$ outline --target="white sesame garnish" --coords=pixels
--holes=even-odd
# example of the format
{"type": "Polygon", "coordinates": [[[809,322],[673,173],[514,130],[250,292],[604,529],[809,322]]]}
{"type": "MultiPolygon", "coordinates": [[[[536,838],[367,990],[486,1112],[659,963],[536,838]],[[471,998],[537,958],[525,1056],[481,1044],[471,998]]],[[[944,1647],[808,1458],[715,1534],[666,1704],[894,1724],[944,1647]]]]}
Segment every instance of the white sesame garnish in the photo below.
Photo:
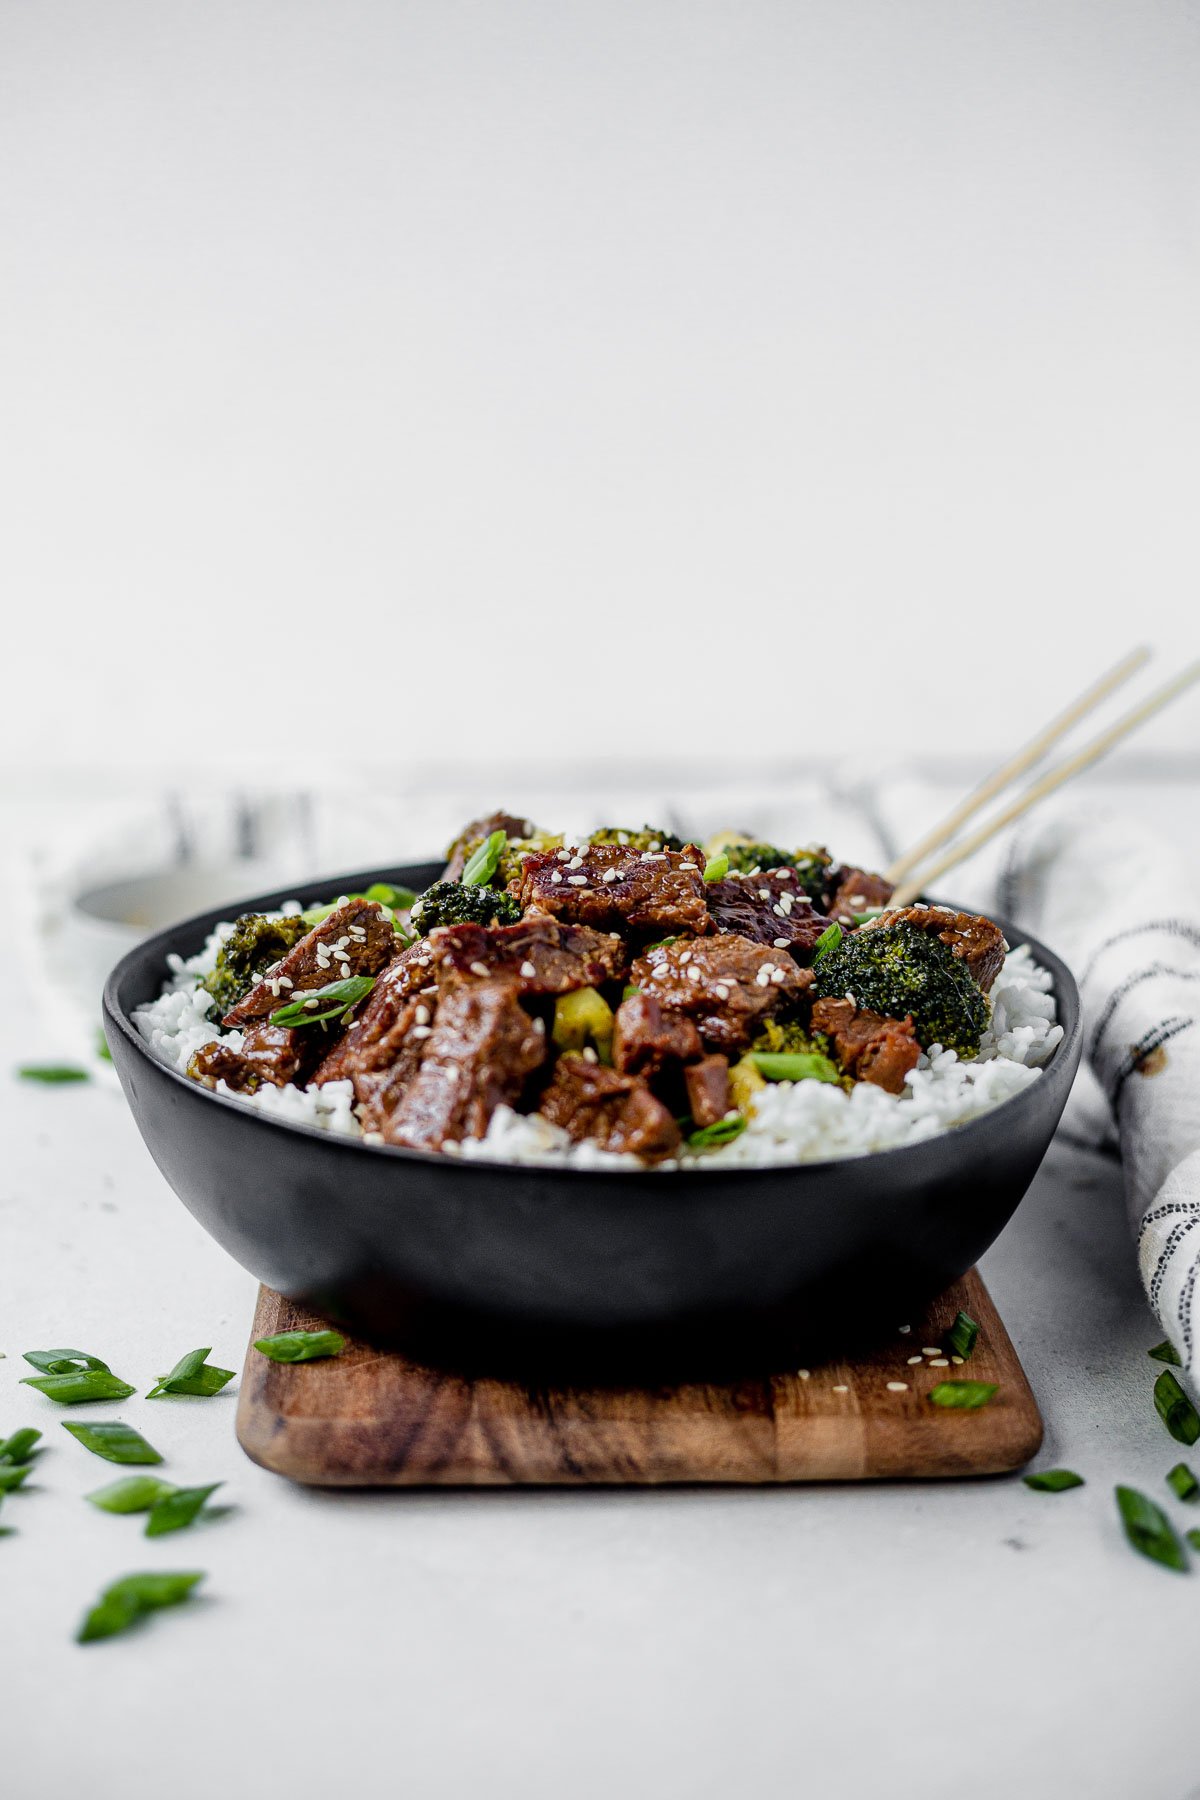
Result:
{"type": "Polygon", "coordinates": [[[414,1017],[416,1025],[421,1026],[428,1025],[431,1017],[430,1011],[428,1007],[419,1003],[415,1010],[414,1017]]]}
{"type": "Polygon", "coordinates": [[[610,868],[603,872],[602,879],[607,883],[615,881],[620,878],[620,872],[615,868],[610,868]]]}
{"type": "Polygon", "coordinates": [[[941,1350],[939,1346],[923,1346],[923,1354],[927,1356],[937,1356],[941,1354],[941,1350]]]}
{"type": "Polygon", "coordinates": [[[303,1003],[305,1009],[314,1010],[318,1007],[319,1001],[315,998],[308,998],[303,1003]]]}
{"type": "Polygon", "coordinates": [[[763,888],[758,890],[759,897],[763,900],[770,902],[772,898],[771,890],[763,888]]]}
{"type": "Polygon", "coordinates": [[[579,887],[586,887],[588,884],[588,877],[581,875],[572,875],[567,878],[567,884],[579,887]]]}
{"type": "Polygon", "coordinates": [[[568,859],[567,866],[572,869],[580,869],[583,865],[583,859],[581,855],[576,855],[568,859]]]}
{"type": "Polygon", "coordinates": [[[778,937],[773,940],[773,947],[785,949],[789,946],[789,940],[785,937],[778,937]]]}
{"type": "Polygon", "coordinates": [[[844,1384],[837,1384],[832,1387],[832,1392],[837,1393],[847,1393],[850,1391],[848,1385],[844,1384]]]}
{"type": "Polygon", "coordinates": [[[487,977],[491,972],[486,964],[481,961],[474,961],[469,965],[470,972],[480,977],[487,977]]]}
{"type": "Polygon", "coordinates": [[[689,860],[679,862],[678,867],[682,870],[694,871],[698,872],[699,865],[694,862],[689,860]]]}
{"type": "Polygon", "coordinates": [[[702,973],[698,965],[693,963],[688,966],[686,970],[686,975],[689,980],[698,983],[702,978],[702,973]]]}
{"type": "Polygon", "coordinates": [[[780,918],[786,918],[785,910],[781,904],[776,903],[771,909],[773,913],[780,918]]]}
{"type": "Polygon", "coordinates": [[[942,1368],[950,1366],[948,1358],[940,1357],[930,1358],[928,1366],[933,1367],[942,1368]]]}
{"type": "Polygon", "coordinates": [[[524,979],[532,979],[536,977],[536,969],[534,964],[530,961],[526,960],[520,966],[519,972],[524,979]]]}
{"type": "Polygon", "coordinates": [[[798,1378],[802,1380],[809,1380],[812,1372],[806,1368],[800,1368],[797,1372],[798,1378]]]}
{"type": "Polygon", "coordinates": [[[727,985],[722,983],[717,983],[714,988],[715,995],[719,1000],[723,1001],[727,999],[730,991],[727,985]]]}
{"type": "Polygon", "coordinates": [[[277,979],[279,987],[285,989],[292,989],[294,985],[293,979],[284,975],[279,975],[277,979]]]}
{"type": "Polygon", "coordinates": [[[570,852],[565,849],[560,849],[555,853],[558,860],[564,863],[570,863],[570,852]]]}
{"type": "Polygon", "coordinates": [[[907,1358],[907,1363],[911,1366],[921,1364],[923,1360],[920,1355],[914,1355],[907,1358]]]}
{"type": "Polygon", "coordinates": [[[535,1018],[532,1022],[532,1028],[534,1032],[540,1035],[544,1035],[545,1029],[545,1023],[543,1019],[539,1018],[535,1018]]]}
{"type": "Polygon", "coordinates": [[[428,1038],[431,1034],[432,1028],[427,1025],[415,1025],[411,1032],[411,1036],[415,1039],[423,1039],[428,1038]]]}
{"type": "Polygon", "coordinates": [[[781,896],[780,905],[782,906],[785,916],[791,913],[794,903],[794,896],[789,893],[785,893],[781,896]]]}
{"type": "Polygon", "coordinates": [[[556,870],[552,872],[550,879],[552,883],[556,885],[561,884],[563,878],[560,872],[556,870]]]}
{"type": "Polygon", "coordinates": [[[771,982],[776,985],[782,985],[786,980],[786,972],[781,968],[776,968],[772,973],[771,978],[771,982]]]}
{"type": "Polygon", "coordinates": [[[888,1391],[896,1392],[905,1392],[908,1388],[908,1384],[902,1381],[890,1381],[886,1384],[888,1391]]]}
{"type": "Polygon", "coordinates": [[[758,971],[755,980],[757,985],[764,988],[770,984],[770,974],[765,967],[758,971]]]}
{"type": "Polygon", "coordinates": [[[951,1360],[952,1363],[957,1366],[961,1366],[965,1360],[961,1355],[952,1355],[951,1360]]]}
{"type": "Polygon", "coordinates": [[[598,1059],[597,1052],[590,1046],[583,1048],[582,1055],[583,1059],[592,1064],[598,1063],[598,1059]]]}

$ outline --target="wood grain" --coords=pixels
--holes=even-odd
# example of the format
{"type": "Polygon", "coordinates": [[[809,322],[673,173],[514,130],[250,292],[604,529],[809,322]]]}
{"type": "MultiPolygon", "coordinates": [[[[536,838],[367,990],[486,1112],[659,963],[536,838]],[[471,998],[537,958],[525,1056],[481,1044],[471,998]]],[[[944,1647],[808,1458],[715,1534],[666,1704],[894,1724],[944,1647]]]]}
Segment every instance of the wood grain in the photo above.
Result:
{"type": "Polygon", "coordinates": [[[1030,1460],[1042,1441],[1042,1419],[1016,1353],[977,1271],[971,1271],[882,1349],[856,1360],[827,1364],[808,1373],[785,1371],[729,1385],[679,1385],[666,1388],[527,1387],[508,1380],[464,1379],[352,1341],[340,1357],[305,1364],[277,1365],[254,1349],[252,1340],[284,1330],[319,1327],[323,1321],[268,1289],[261,1289],[240,1392],[237,1429],[243,1449],[257,1464],[303,1484],[330,1486],[473,1486],[787,1482],[976,1476],[1010,1471],[1030,1460]],[[907,1358],[940,1344],[960,1307],[982,1326],[975,1352],[963,1368],[910,1366],[907,1358]],[[935,1408],[927,1394],[939,1380],[968,1377],[1000,1385],[992,1404],[975,1412],[935,1408]]]}

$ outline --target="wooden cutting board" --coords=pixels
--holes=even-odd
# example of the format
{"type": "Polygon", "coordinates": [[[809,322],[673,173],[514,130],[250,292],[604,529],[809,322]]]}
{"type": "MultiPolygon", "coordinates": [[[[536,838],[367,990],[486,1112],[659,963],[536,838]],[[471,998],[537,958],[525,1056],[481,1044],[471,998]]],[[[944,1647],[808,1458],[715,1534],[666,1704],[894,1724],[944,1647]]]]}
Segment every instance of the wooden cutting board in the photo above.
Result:
{"type": "Polygon", "coordinates": [[[239,1395],[238,1441],[254,1462],[300,1483],[328,1486],[472,1486],[787,1482],[977,1476],[1011,1471],[1031,1459],[1042,1441],[1042,1423],[1033,1395],[1010,1340],[977,1271],[972,1271],[911,1322],[911,1329],[872,1354],[803,1371],[785,1370],[728,1385],[681,1385],[654,1389],[573,1387],[537,1389],[506,1380],[466,1379],[352,1341],[339,1357],[291,1366],[274,1363],[253,1348],[253,1340],[285,1330],[318,1327],[324,1322],[265,1287],[261,1290],[239,1395]],[[926,1397],[939,1380],[967,1377],[1000,1384],[991,1405],[974,1412],[936,1408],[926,1397]],[[960,1307],[982,1326],[975,1351],[964,1367],[928,1367],[960,1307]]]}

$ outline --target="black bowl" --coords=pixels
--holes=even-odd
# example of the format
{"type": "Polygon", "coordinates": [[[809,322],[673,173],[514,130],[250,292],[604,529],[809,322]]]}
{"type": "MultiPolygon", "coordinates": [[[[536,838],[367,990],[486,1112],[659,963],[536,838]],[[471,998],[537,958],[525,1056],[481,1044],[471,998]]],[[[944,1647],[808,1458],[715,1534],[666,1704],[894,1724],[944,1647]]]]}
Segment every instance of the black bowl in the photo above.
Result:
{"type": "MultiPolygon", "coordinates": [[[[799,1357],[851,1330],[856,1341],[891,1329],[973,1264],[1004,1227],[1032,1181],[1062,1113],[1081,1053],[1080,1005],[1075,981],[1056,955],[1001,920],[1011,944],[1026,942],[1052,978],[1064,1040],[1036,1083],[982,1117],[919,1144],[853,1158],[762,1169],[580,1171],[492,1164],[363,1143],[275,1119],[194,1083],[156,1059],[131,1022],[132,1010],[160,993],[168,952],[192,955],[219,919],[279,906],[298,891],[293,887],[188,920],[150,938],[124,957],[109,977],[103,999],[105,1032],[122,1085],[148,1149],[176,1194],[219,1243],[262,1281],[372,1339],[473,1369],[586,1367],[592,1373],[762,1370],[764,1357],[799,1357]]],[[[348,874],[308,886],[325,897],[389,880],[420,890],[439,875],[438,864],[348,874]]]]}

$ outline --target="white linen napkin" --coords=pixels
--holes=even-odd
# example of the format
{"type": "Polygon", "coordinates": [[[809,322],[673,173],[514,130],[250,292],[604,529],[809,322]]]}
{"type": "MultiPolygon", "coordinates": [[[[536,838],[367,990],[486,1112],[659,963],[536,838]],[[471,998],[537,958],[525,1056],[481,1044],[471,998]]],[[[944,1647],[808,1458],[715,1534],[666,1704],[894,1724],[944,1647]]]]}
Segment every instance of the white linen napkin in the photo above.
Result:
{"type": "MultiPolygon", "coordinates": [[[[1194,876],[1173,847],[1130,815],[1064,801],[1025,820],[994,846],[938,885],[984,913],[990,906],[1042,940],[1068,963],[1079,982],[1083,1005],[1085,1060],[1061,1131],[1096,1148],[1120,1146],[1128,1211],[1148,1300],[1191,1376],[1200,1380],[1200,1089],[1200,909],[1194,876]]],[[[881,809],[887,817],[909,824],[912,796],[881,809]]],[[[924,809],[922,828],[937,814],[924,809]]],[[[910,841],[912,833],[902,828],[898,841],[910,841]]]]}

